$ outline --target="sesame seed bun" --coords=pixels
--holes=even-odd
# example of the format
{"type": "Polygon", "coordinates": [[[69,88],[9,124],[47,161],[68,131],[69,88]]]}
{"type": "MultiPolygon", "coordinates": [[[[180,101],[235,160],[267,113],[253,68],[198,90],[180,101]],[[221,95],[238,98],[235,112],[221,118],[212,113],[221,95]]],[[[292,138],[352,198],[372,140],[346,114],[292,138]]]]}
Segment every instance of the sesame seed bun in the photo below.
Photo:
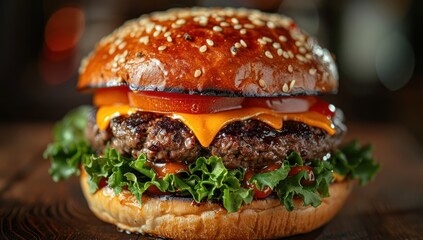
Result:
{"type": "Polygon", "coordinates": [[[80,77],[77,89],[84,90],[94,88],[121,86],[128,86],[133,90],[164,91],[206,95],[235,96],[276,96],[311,95],[336,93],[338,85],[338,76],[336,67],[329,51],[323,48],[312,38],[299,29],[290,18],[280,15],[263,13],[253,10],[224,8],[218,9],[192,8],[194,9],[176,9],[144,15],[137,19],[129,21],[111,34],[102,39],[95,49],[83,62],[80,69],[80,77]]]}
{"type": "Polygon", "coordinates": [[[242,206],[240,210],[230,214],[219,204],[208,202],[198,206],[192,204],[192,200],[186,198],[170,197],[154,197],[143,194],[142,199],[142,205],[140,205],[134,196],[130,192],[125,190],[118,195],[114,195],[112,188],[106,187],[93,194],[89,192],[89,187],[87,183],[87,175],[84,170],[81,175],[81,186],[90,208],[96,216],[104,221],[117,225],[120,229],[160,237],[178,239],[263,239],[276,238],[309,232],[327,223],[341,208],[353,186],[353,181],[345,181],[332,184],[329,189],[330,197],[324,198],[321,205],[316,208],[309,206],[302,206],[302,200],[295,201],[295,210],[288,212],[277,198],[267,198],[263,200],[255,200],[250,204],[242,206]]]}

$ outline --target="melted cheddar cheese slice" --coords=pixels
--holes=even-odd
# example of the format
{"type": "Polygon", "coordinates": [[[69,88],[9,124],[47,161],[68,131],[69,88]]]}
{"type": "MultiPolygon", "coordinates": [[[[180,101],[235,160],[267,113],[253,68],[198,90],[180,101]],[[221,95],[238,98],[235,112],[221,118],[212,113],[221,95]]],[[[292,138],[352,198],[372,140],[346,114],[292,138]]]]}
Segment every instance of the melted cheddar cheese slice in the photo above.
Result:
{"type": "MultiPolygon", "coordinates": [[[[291,120],[301,122],[314,127],[321,128],[331,135],[335,134],[335,130],[331,120],[327,117],[316,112],[286,113],[277,113],[269,109],[263,108],[254,107],[250,108],[245,108],[209,114],[199,114],[177,113],[167,114],[170,118],[181,120],[187,127],[191,129],[203,147],[208,147],[211,143],[217,134],[223,127],[229,123],[242,120],[252,119],[256,119],[265,123],[276,129],[281,129],[283,125],[283,121],[291,120]]],[[[111,119],[118,116],[127,116],[141,110],[125,105],[114,105],[112,106],[104,106],[100,107],[97,113],[97,124],[101,130],[105,130],[109,125],[111,119]]]]}

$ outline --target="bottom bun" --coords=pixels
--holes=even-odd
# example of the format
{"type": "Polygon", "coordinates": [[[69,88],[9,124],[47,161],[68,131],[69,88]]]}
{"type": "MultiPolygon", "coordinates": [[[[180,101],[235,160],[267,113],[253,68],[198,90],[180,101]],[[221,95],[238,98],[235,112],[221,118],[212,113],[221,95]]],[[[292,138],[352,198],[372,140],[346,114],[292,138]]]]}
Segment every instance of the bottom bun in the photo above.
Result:
{"type": "Polygon", "coordinates": [[[330,197],[323,199],[321,205],[316,208],[309,206],[302,206],[302,200],[296,201],[295,211],[287,211],[284,206],[280,204],[280,200],[275,198],[268,198],[261,200],[255,200],[249,204],[242,206],[238,212],[229,213],[219,204],[208,202],[197,205],[192,203],[192,199],[168,196],[155,197],[143,194],[141,206],[133,194],[125,190],[118,195],[114,195],[113,190],[106,186],[92,195],[89,191],[86,172],[82,170],[81,181],[82,189],[90,208],[96,216],[106,222],[114,224],[121,229],[148,235],[179,239],[258,239],[275,238],[310,232],[328,222],[341,208],[351,190],[353,185],[351,181],[346,181],[332,184],[329,189],[330,197]]]}

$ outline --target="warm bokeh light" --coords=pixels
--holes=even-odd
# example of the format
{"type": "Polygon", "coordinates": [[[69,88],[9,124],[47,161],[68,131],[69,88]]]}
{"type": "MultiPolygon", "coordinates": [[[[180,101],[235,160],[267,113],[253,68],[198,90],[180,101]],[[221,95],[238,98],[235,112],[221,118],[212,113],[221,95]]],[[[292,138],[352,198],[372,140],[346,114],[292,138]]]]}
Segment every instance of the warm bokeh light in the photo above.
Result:
{"type": "Polygon", "coordinates": [[[46,25],[45,30],[45,42],[48,48],[52,51],[64,51],[72,48],[76,46],[80,39],[82,35],[84,28],[84,15],[81,9],[74,7],[65,7],[56,11],[49,19],[46,25]]]}
{"type": "Polygon", "coordinates": [[[45,82],[49,84],[54,85],[60,84],[72,78],[72,76],[76,74],[79,63],[79,57],[76,52],[76,50],[63,52],[63,54],[57,53],[52,52],[44,48],[42,57],[39,61],[39,71],[45,82]]]}
{"type": "Polygon", "coordinates": [[[75,7],[63,7],[53,13],[49,19],[45,27],[44,40],[44,45],[41,57],[39,61],[39,67],[41,75],[46,82],[50,84],[59,84],[71,79],[77,70],[79,62],[79,57],[77,46],[85,29],[85,19],[83,11],[79,8],[75,7]]]}

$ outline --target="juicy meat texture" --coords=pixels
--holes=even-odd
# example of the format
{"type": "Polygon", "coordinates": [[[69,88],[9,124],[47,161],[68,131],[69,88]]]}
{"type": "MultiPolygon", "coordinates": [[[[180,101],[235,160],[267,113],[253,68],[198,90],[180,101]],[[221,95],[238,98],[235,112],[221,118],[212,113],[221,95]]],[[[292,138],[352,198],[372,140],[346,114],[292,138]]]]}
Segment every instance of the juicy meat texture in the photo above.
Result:
{"type": "Polygon", "coordinates": [[[104,150],[110,141],[110,146],[119,150],[124,155],[136,158],[141,154],[146,154],[148,160],[154,162],[166,162],[170,161],[182,163],[191,163],[201,156],[207,157],[212,155],[221,157],[226,167],[231,168],[243,167],[247,168],[260,169],[268,165],[282,160],[289,154],[294,151],[298,152],[304,160],[320,159],[329,152],[337,148],[340,143],[345,132],[345,127],[342,123],[342,116],[338,115],[335,124],[337,131],[335,135],[331,136],[321,129],[309,126],[301,122],[285,121],[281,130],[277,130],[262,122],[252,119],[230,123],[223,127],[214,139],[210,146],[206,148],[201,145],[191,130],[180,121],[159,114],[144,112],[138,112],[127,117],[122,116],[112,119],[108,130],[99,130],[95,120],[95,109],[89,117],[86,133],[87,138],[95,150],[100,151],[104,150]]]}

